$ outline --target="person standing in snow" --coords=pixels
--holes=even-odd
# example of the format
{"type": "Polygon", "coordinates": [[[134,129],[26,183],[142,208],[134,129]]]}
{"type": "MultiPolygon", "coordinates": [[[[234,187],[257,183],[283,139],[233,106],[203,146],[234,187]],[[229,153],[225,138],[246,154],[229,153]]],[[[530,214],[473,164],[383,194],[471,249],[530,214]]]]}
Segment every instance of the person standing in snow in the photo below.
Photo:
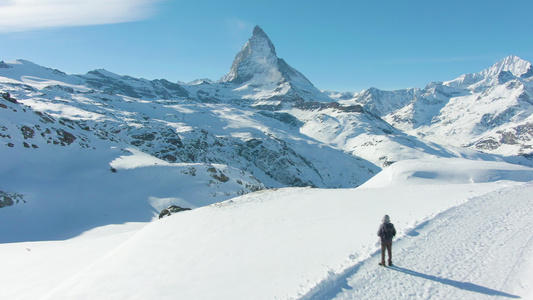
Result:
{"type": "Polygon", "coordinates": [[[392,267],[392,243],[393,237],[397,234],[394,225],[390,221],[390,217],[387,215],[385,215],[379,228],[377,234],[380,238],[381,242],[381,261],[378,265],[385,266],[385,249],[387,249],[389,261],[388,259],[388,265],[392,267]]]}

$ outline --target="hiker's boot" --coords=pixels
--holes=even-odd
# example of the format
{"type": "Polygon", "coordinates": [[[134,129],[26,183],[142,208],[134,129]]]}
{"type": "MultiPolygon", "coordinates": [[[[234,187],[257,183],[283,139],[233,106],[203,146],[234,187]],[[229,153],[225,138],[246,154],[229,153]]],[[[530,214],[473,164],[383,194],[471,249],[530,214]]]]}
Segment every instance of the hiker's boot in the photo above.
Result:
{"type": "Polygon", "coordinates": [[[388,262],[389,267],[390,266],[392,266],[392,261],[390,259],[388,262]]]}

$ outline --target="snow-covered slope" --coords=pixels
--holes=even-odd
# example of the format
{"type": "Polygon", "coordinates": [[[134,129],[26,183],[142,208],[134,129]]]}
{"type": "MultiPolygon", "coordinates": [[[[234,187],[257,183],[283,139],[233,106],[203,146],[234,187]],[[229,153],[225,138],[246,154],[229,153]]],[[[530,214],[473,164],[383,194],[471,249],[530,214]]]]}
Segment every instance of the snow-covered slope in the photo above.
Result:
{"type": "Polygon", "coordinates": [[[423,89],[409,89],[394,91],[383,91],[371,89],[358,93],[328,93],[334,98],[343,103],[350,104],[360,104],[367,110],[376,114],[395,127],[411,135],[418,136],[441,145],[450,145],[458,147],[466,147],[488,153],[505,156],[530,156],[532,144],[531,125],[533,90],[533,69],[530,63],[515,56],[509,56],[489,68],[478,73],[463,75],[454,80],[443,82],[433,82],[423,89]]]}
{"type": "Polygon", "coordinates": [[[289,188],[257,192],[217,204],[177,214],[149,224],[140,229],[140,224],[102,227],[70,240],[51,242],[0,244],[2,264],[1,279],[5,286],[0,292],[1,298],[22,299],[39,297],[45,299],[115,299],[120,298],[199,299],[329,299],[333,297],[367,299],[376,297],[399,298],[406,296],[443,299],[449,295],[472,299],[488,297],[526,297],[532,293],[531,283],[526,280],[532,273],[531,254],[533,233],[523,229],[530,227],[531,201],[533,194],[533,185],[523,182],[533,179],[533,169],[503,163],[441,159],[399,163],[390,168],[398,177],[384,171],[375,177],[373,186],[331,190],[304,188],[289,188]],[[376,231],[383,214],[390,214],[398,232],[394,248],[395,269],[379,269],[376,231]],[[481,224],[490,228],[486,235],[479,236],[481,224]],[[35,278],[30,290],[22,278],[35,278]],[[390,276],[401,279],[391,285],[390,276]],[[463,167],[452,169],[448,163],[463,167]]]}
{"type": "Polygon", "coordinates": [[[342,93],[330,91],[325,91],[323,92],[340,103],[346,105],[352,105],[357,104],[363,106],[365,110],[379,116],[384,116],[401,108],[408,104],[420,93],[420,89],[416,88],[410,88],[401,90],[387,91],[380,90],[376,88],[369,88],[358,93],[350,92],[346,92],[342,93]]]}
{"type": "Polygon", "coordinates": [[[262,182],[270,187],[291,186],[308,186],[329,187],[352,186],[363,183],[379,169],[370,163],[323,145],[298,132],[299,120],[286,113],[265,111],[227,104],[202,103],[190,98],[177,86],[159,86],[163,81],[150,81],[115,75],[106,71],[94,71],[82,76],[67,75],[23,61],[4,64],[10,68],[0,69],[0,87],[4,94],[0,111],[7,121],[1,129],[4,133],[0,138],[13,151],[27,143],[36,145],[52,142],[50,135],[66,134],[78,147],[83,140],[82,147],[91,148],[95,138],[123,144],[119,147],[134,147],[168,162],[226,164],[252,174],[262,182]],[[34,117],[31,122],[23,121],[20,110],[27,109],[46,117],[34,117]],[[42,126],[46,122],[57,123],[57,126],[42,126]],[[165,95],[171,98],[156,98],[165,95]],[[58,125],[62,130],[55,130],[58,125]],[[31,76],[19,74],[36,74],[31,76]],[[150,95],[149,99],[142,95],[150,95]]]}
{"type": "Polygon", "coordinates": [[[530,229],[532,222],[529,216],[532,212],[531,205],[532,185],[529,183],[522,186],[500,189],[478,197],[473,197],[466,203],[446,211],[412,229],[405,237],[394,243],[394,266],[390,268],[381,268],[376,266],[380,254],[376,252],[371,259],[354,265],[328,277],[300,299],[466,299],[530,299],[533,295],[533,287],[530,279],[533,275],[533,263],[531,259],[533,248],[530,229]]]}
{"type": "Polygon", "coordinates": [[[299,131],[323,143],[342,150],[355,156],[361,157],[381,167],[387,167],[395,162],[410,159],[433,157],[458,157],[481,158],[487,160],[494,160],[490,156],[460,149],[453,150],[409,135],[393,127],[377,116],[362,109],[358,112],[347,112],[341,109],[331,108],[318,111],[293,110],[289,112],[301,120],[304,124],[299,131]]]}
{"type": "Polygon", "coordinates": [[[100,226],[130,222],[148,222],[158,215],[161,210],[173,204],[189,208],[195,208],[215,203],[257,190],[264,189],[265,186],[250,174],[227,165],[194,163],[169,163],[132,148],[122,148],[108,141],[103,141],[98,143],[90,143],[95,148],[77,148],[74,144],[62,146],[35,142],[28,149],[17,144],[14,148],[0,148],[2,164],[0,168],[1,190],[14,200],[14,195],[19,195],[18,200],[0,209],[0,218],[2,222],[0,229],[0,243],[64,239],[76,236],[87,230],[100,226]]]}

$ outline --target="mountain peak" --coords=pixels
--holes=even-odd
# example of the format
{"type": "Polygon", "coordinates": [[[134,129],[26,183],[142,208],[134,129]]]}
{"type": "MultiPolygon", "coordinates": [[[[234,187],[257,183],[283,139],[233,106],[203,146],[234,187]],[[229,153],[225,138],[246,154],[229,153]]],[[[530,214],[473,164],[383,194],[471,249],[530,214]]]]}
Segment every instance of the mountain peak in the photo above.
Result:
{"type": "Polygon", "coordinates": [[[239,87],[237,88],[244,98],[260,100],[278,98],[283,97],[292,101],[298,100],[328,102],[333,101],[313,86],[313,85],[305,76],[289,65],[282,59],[278,58],[273,44],[261,27],[255,26],[253,30],[253,34],[241,50],[236,56],[229,73],[222,77],[220,81],[234,84],[239,87]]]}
{"type": "Polygon", "coordinates": [[[514,55],[511,55],[501,60],[488,69],[487,69],[482,72],[486,76],[492,77],[493,76],[498,76],[502,72],[509,72],[516,77],[520,77],[525,74],[529,72],[532,66],[530,62],[524,60],[519,57],[514,55]]]}
{"type": "Polygon", "coordinates": [[[253,30],[253,36],[260,36],[268,38],[268,37],[261,27],[257,25],[256,25],[253,30]]]}
{"type": "Polygon", "coordinates": [[[278,58],[273,44],[267,35],[259,26],[255,26],[252,36],[236,56],[229,73],[220,79],[223,82],[233,82],[239,84],[249,80],[258,74],[264,74],[271,73],[272,69],[276,68],[278,58]]]}
{"type": "Polygon", "coordinates": [[[477,73],[471,73],[465,74],[453,80],[445,82],[444,84],[450,86],[469,86],[473,89],[479,91],[491,86],[495,84],[499,84],[507,82],[516,78],[528,78],[533,76],[533,68],[531,63],[515,55],[511,55],[497,62],[489,68],[477,73]]]}
{"type": "Polygon", "coordinates": [[[252,37],[249,39],[250,49],[255,55],[270,56],[274,56],[277,58],[275,47],[271,41],[268,36],[259,26],[255,26],[254,28],[252,37]]]}

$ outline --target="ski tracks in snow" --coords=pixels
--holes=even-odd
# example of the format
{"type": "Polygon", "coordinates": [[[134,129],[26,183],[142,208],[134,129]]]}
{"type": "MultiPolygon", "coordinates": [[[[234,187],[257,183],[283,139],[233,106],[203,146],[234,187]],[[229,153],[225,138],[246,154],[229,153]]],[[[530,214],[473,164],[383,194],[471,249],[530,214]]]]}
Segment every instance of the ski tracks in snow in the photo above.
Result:
{"type": "Polygon", "coordinates": [[[419,225],[393,244],[393,267],[381,267],[377,264],[380,259],[380,251],[376,251],[369,259],[362,261],[338,274],[332,272],[321,282],[299,299],[488,299],[511,299],[532,296],[532,287],[529,276],[533,275],[533,261],[531,257],[533,253],[533,182],[517,186],[504,188],[470,200],[464,204],[450,209],[419,225]]]}

